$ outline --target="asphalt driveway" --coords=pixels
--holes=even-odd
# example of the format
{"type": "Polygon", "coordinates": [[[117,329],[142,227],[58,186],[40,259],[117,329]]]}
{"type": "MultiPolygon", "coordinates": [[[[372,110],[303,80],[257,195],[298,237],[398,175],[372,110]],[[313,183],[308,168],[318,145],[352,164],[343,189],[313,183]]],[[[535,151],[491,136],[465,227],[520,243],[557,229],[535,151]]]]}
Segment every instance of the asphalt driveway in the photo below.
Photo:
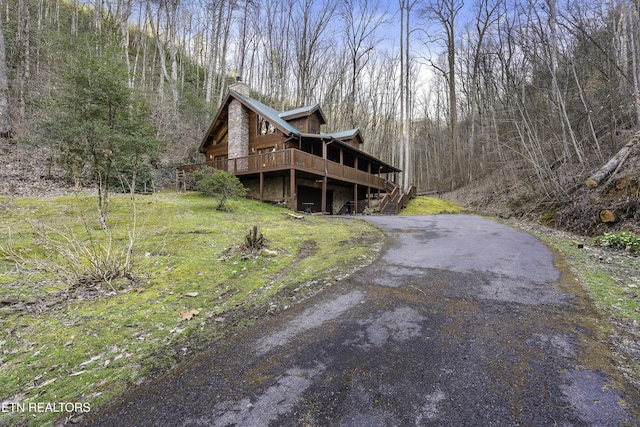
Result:
{"type": "Polygon", "coordinates": [[[383,228],[388,235],[380,260],[301,304],[239,335],[218,343],[211,350],[95,413],[89,425],[114,426],[415,426],[581,426],[638,425],[638,394],[616,374],[605,339],[599,335],[595,312],[580,287],[543,243],[530,235],[480,217],[463,215],[443,215],[419,217],[369,217],[370,221],[383,228]]]}

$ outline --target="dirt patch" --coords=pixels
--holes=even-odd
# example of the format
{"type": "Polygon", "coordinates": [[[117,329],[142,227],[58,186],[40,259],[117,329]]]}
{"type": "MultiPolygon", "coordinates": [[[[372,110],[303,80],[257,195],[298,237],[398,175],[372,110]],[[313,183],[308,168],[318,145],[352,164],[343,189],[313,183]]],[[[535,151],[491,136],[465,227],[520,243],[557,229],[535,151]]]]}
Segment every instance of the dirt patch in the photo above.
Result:
{"type": "Polygon", "coordinates": [[[3,166],[0,170],[0,194],[5,195],[25,197],[50,197],[64,195],[72,189],[63,180],[64,173],[54,164],[54,151],[49,147],[32,146],[27,144],[12,142],[0,139],[0,156],[3,162],[3,166]]]}
{"type": "MultiPolygon", "coordinates": [[[[100,298],[107,298],[120,293],[127,293],[136,289],[136,282],[128,279],[123,278],[114,280],[108,284],[103,283],[87,286],[82,285],[70,286],[63,284],[58,284],[62,289],[58,291],[50,291],[40,295],[34,295],[28,296],[22,294],[23,284],[17,283],[4,285],[4,294],[0,299],[0,315],[16,313],[23,313],[42,314],[66,309],[70,304],[80,301],[94,301],[100,298]]],[[[40,284],[43,286],[46,285],[53,287],[57,284],[48,282],[40,284]]]]}

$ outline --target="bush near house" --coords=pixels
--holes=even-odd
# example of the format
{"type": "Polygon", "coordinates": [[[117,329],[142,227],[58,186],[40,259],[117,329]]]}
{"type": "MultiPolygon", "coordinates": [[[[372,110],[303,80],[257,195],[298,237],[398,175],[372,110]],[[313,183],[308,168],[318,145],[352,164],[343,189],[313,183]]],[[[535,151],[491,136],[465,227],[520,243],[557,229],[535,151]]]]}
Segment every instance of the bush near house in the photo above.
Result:
{"type": "Polygon", "coordinates": [[[198,169],[194,173],[194,178],[196,190],[200,192],[203,196],[220,198],[216,209],[221,210],[225,208],[226,201],[231,197],[242,197],[246,195],[247,191],[238,178],[230,173],[212,168],[207,167],[198,169]]]}

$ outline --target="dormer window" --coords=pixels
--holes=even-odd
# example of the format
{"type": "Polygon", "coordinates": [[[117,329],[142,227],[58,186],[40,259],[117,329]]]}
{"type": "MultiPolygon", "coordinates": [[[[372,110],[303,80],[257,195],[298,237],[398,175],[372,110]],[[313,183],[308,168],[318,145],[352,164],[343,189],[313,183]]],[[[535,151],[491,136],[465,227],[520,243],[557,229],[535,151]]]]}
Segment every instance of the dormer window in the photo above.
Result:
{"type": "Polygon", "coordinates": [[[262,135],[273,134],[275,131],[275,127],[261,116],[257,115],[258,121],[258,135],[262,135]]]}
{"type": "Polygon", "coordinates": [[[314,134],[315,134],[319,133],[318,126],[318,122],[315,118],[311,118],[310,121],[310,132],[314,134]]]}

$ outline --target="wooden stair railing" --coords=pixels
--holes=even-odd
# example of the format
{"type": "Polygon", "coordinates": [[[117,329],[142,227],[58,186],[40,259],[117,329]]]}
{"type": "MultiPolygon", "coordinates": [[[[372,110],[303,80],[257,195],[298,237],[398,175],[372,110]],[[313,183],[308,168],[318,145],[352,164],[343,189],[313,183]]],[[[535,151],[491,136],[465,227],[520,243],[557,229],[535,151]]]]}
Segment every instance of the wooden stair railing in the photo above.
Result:
{"type": "Polygon", "coordinates": [[[417,189],[415,186],[411,185],[406,193],[401,191],[399,186],[389,183],[393,185],[393,189],[384,196],[380,203],[380,213],[387,214],[398,214],[400,210],[407,206],[408,202],[413,198],[416,197],[417,189]]]}
{"type": "Polygon", "coordinates": [[[397,195],[399,190],[398,186],[386,180],[385,185],[385,189],[390,190],[392,192],[387,192],[383,198],[380,202],[379,206],[380,212],[384,212],[387,205],[393,201],[397,195]],[[391,187],[393,188],[388,188],[391,187]]]}

